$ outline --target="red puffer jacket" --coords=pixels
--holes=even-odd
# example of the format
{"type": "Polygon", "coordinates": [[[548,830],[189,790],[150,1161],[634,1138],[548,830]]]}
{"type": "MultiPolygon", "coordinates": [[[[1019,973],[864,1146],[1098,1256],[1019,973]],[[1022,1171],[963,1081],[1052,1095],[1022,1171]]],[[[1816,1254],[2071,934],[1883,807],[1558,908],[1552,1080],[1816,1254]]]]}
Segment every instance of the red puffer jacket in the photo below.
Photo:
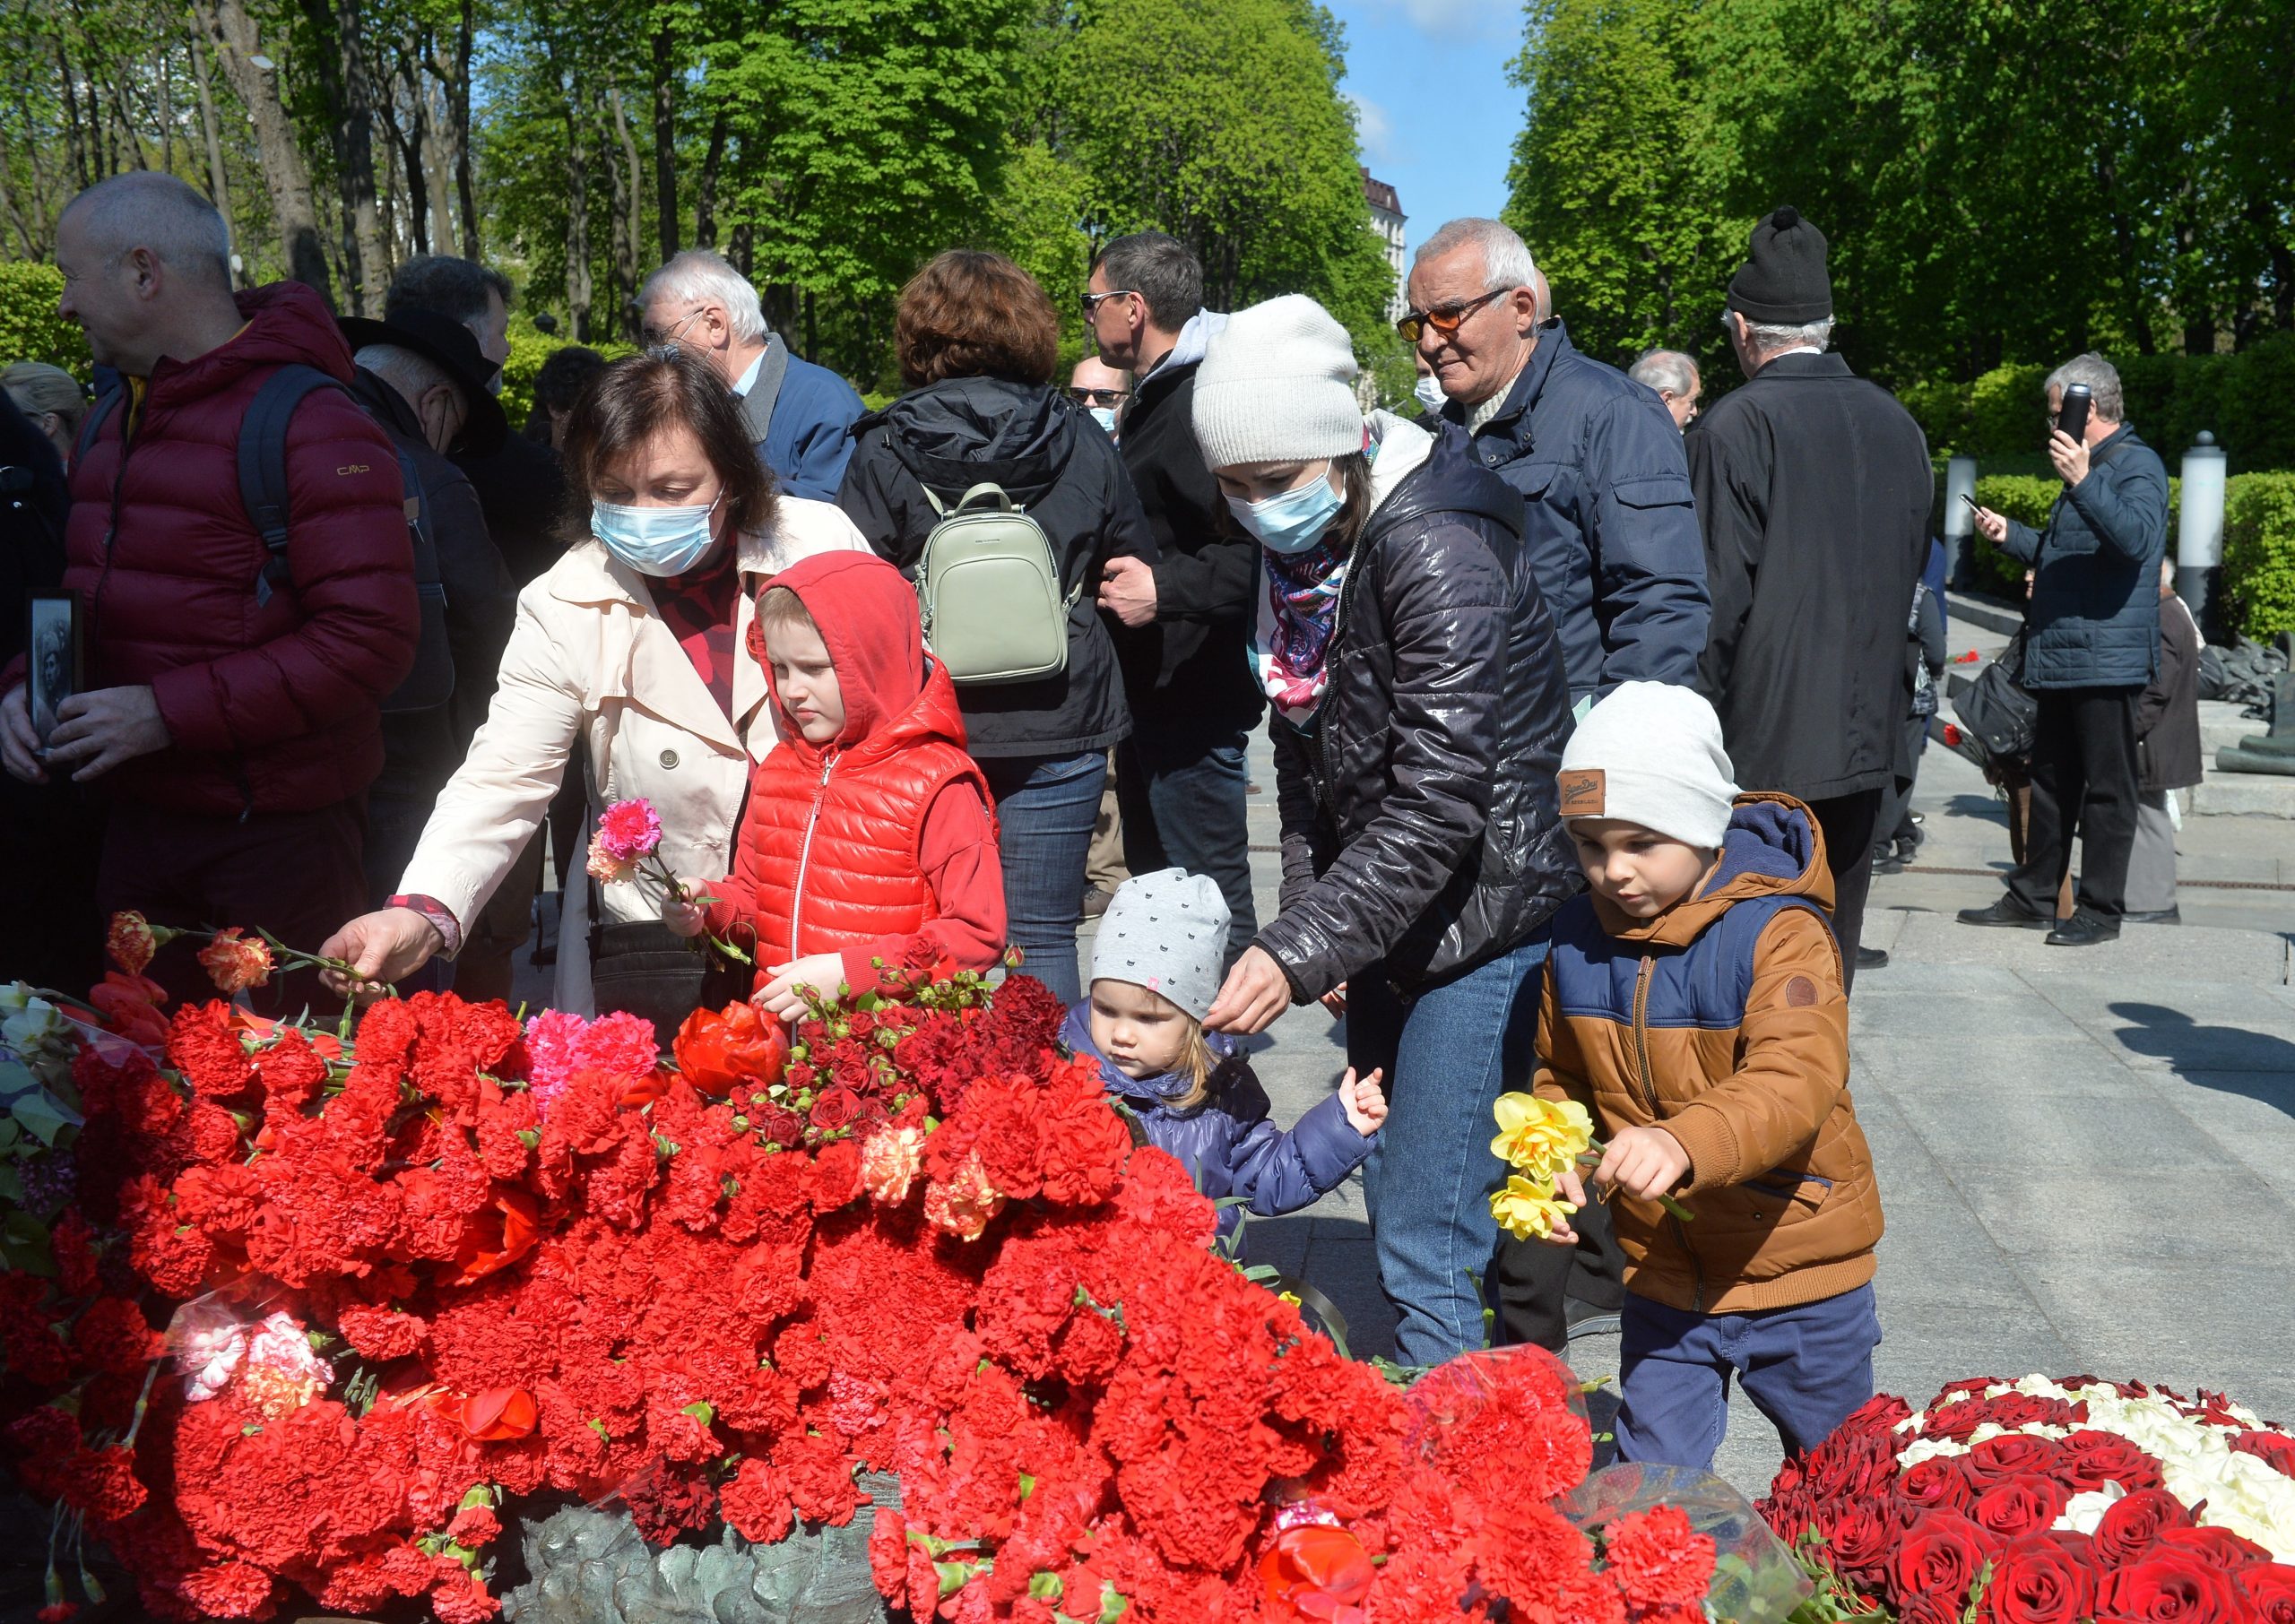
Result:
{"type": "Polygon", "coordinates": [[[74,466],[65,581],[86,607],[88,687],[151,685],[174,747],[129,763],[109,778],[117,793],[184,810],[228,816],[313,809],[362,794],[382,766],[378,702],[411,668],[420,628],[399,466],[385,432],[344,393],[316,390],[297,407],[287,439],[290,583],[258,609],[255,589],[267,554],[240,501],[237,460],[240,422],[264,381],[281,365],[302,362],[350,383],[351,358],[326,308],[312,289],[287,281],[237,296],[248,324],[231,341],[186,364],[162,358],[145,384],[132,426],[126,402],[111,410],[96,440],[74,466]]]}
{"type": "Polygon", "coordinates": [[[847,980],[862,987],[871,955],[895,963],[920,932],[960,968],[989,969],[1000,955],[1006,925],[986,780],[965,749],[963,721],[948,673],[924,656],[913,589],[892,566],[867,554],[836,554],[806,559],[773,580],[800,595],[835,664],[846,721],[835,744],[817,747],[787,726],[788,738],[756,767],[740,831],[734,876],[713,888],[712,929],[754,926],[760,972],[791,958],[831,951],[847,955],[847,980]]]}

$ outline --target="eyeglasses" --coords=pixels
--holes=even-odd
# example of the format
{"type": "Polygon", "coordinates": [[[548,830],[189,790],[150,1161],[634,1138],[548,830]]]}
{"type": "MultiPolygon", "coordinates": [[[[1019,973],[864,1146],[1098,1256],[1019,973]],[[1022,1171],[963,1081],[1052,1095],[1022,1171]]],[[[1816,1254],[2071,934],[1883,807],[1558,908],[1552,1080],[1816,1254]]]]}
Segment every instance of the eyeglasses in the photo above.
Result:
{"type": "Polygon", "coordinates": [[[1431,310],[1412,309],[1395,323],[1396,330],[1407,343],[1417,344],[1425,328],[1431,326],[1437,333],[1445,336],[1454,335],[1468,316],[1482,307],[1514,290],[1511,286],[1493,289],[1472,300],[1451,302],[1431,310]]]}
{"type": "Polygon", "coordinates": [[[1096,319],[1099,306],[1108,299],[1135,296],[1138,290],[1127,289],[1114,289],[1104,292],[1084,294],[1081,298],[1081,308],[1087,322],[1096,319]]]}
{"type": "Polygon", "coordinates": [[[674,359],[676,352],[675,341],[686,328],[707,308],[702,305],[689,312],[665,332],[655,330],[644,332],[641,335],[646,341],[648,354],[661,359],[674,359]],[[665,350],[667,354],[655,354],[665,350]]]}
{"type": "Polygon", "coordinates": [[[1072,386],[1069,389],[1069,394],[1077,403],[1088,407],[1116,408],[1130,396],[1130,391],[1122,389],[1072,386]]]}

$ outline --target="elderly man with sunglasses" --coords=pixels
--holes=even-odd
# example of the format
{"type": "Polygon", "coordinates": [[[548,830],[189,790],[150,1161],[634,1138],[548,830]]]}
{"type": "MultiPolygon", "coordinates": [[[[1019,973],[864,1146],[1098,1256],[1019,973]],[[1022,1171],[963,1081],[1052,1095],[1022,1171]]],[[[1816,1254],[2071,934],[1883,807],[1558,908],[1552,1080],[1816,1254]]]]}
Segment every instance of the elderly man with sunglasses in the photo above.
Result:
{"type": "Polygon", "coordinates": [[[1530,554],[1561,636],[1568,680],[1580,713],[1606,689],[1630,679],[1693,685],[1709,625],[1703,552],[1680,435],[1656,393],[1573,349],[1564,324],[1542,309],[1539,275],[1521,238],[1498,220],[1468,218],[1447,222],[1418,249],[1407,287],[1411,307],[1396,326],[1431,367],[1448,401],[1442,415],[1471,434],[1477,458],[1525,496],[1530,554]]]}

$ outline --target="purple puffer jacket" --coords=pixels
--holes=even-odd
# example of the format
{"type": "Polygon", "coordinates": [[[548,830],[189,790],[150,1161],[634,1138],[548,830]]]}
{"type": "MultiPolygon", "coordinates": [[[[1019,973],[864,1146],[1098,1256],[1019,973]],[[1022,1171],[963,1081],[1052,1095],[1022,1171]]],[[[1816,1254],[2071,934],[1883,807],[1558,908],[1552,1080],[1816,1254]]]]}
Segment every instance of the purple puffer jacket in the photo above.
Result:
{"type": "MultiPolygon", "coordinates": [[[[1251,1214],[1270,1218],[1297,1211],[1330,1191],[1366,1159],[1375,1141],[1355,1132],[1336,1094],[1310,1108],[1290,1132],[1280,1131],[1269,1119],[1269,1101],[1231,1037],[1207,1032],[1206,1039],[1220,1059],[1206,1102],[1182,1111],[1165,1103],[1186,1093],[1191,1081],[1177,1072],[1137,1079],[1127,1076],[1100,1053],[1090,1034],[1088,1002],[1072,1007],[1060,1038],[1074,1054],[1097,1061],[1109,1093],[1136,1111],[1150,1144],[1172,1155],[1188,1169],[1200,1193],[1215,1201],[1239,1196],[1251,1214]]],[[[1224,1239],[1240,1222],[1238,1207],[1219,1208],[1219,1233],[1224,1239]]]]}

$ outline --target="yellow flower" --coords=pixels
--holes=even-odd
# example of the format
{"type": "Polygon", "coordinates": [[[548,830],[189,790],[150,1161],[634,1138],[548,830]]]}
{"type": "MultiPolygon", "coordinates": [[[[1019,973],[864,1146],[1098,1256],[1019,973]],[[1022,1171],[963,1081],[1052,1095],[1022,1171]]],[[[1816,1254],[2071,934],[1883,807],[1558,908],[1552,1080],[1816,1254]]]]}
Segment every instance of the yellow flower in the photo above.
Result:
{"type": "Polygon", "coordinates": [[[1572,1166],[1592,1143],[1592,1123],[1584,1107],[1574,1101],[1551,1101],[1529,1093],[1511,1093],[1501,1095],[1494,1103],[1494,1115],[1501,1132],[1491,1143],[1492,1153],[1518,1169],[1551,1185],[1555,1174],[1572,1166]]]}
{"type": "Polygon", "coordinates": [[[1565,1219],[1579,1209],[1573,1204],[1555,1197],[1550,1183],[1517,1175],[1510,1176],[1506,1187],[1491,1196],[1491,1213],[1502,1228],[1520,1240],[1544,1240],[1565,1219]]]}

